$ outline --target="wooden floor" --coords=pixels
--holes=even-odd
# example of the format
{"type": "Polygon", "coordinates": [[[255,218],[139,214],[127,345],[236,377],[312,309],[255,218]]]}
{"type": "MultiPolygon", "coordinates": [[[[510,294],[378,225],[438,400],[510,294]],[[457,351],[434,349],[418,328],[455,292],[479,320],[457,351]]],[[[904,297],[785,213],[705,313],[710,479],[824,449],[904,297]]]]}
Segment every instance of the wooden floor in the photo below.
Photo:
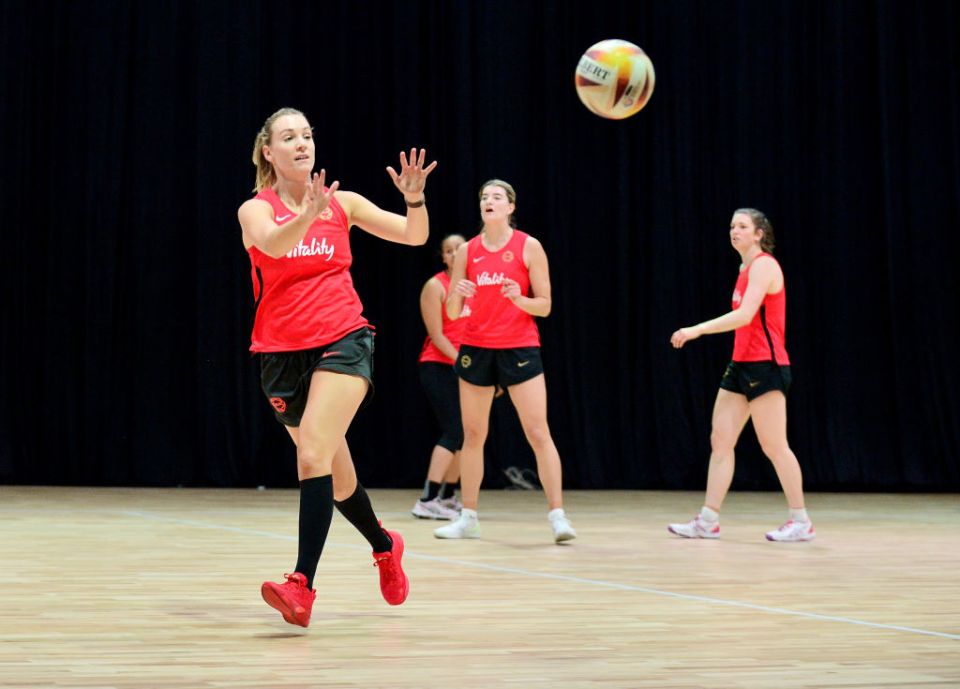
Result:
{"type": "Polygon", "coordinates": [[[413,588],[407,603],[394,609],[382,601],[368,546],[338,514],[317,577],[318,595],[310,628],[291,627],[260,600],[259,584],[291,570],[295,559],[297,494],[294,490],[92,489],[1,487],[0,509],[0,687],[147,688],[151,689],[359,687],[374,689],[451,687],[744,689],[960,687],[960,498],[955,495],[809,495],[808,503],[819,537],[809,544],[768,544],[762,534],[783,520],[782,496],[772,493],[733,493],[724,509],[723,541],[685,541],[667,534],[665,522],[688,519],[699,505],[699,492],[568,492],[566,506],[580,537],[565,547],[552,544],[542,492],[486,491],[482,497],[482,540],[441,542],[431,535],[436,524],[409,516],[416,491],[369,491],[385,525],[401,530],[408,545],[404,561],[413,588]]]}

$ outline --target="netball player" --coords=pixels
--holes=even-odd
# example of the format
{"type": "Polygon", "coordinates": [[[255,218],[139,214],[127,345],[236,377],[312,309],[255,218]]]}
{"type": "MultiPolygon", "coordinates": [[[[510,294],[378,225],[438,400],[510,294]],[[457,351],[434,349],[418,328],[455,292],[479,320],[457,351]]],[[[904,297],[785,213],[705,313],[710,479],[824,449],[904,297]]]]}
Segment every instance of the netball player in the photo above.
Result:
{"type": "Polygon", "coordinates": [[[455,520],[461,507],[455,496],[455,487],[459,480],[459,453],[463,438],[459,399],[458,378],[453,368],[467,314],[461,313],[461,318],[449,319],[444,306],[450,283],[450,275],[456,250],[465,242],[465,238],[457,233],[444,238],[441,244],[441,255],[445,268],[426,281],[421,291],[420,300],[421,315],[427,334],[419,358],[419,372],[421,383],[434,411],[441,433],[432,452],[423,492],[411,511],[418,518],[455,520]]]}
{"type": "Polygon", "coordinates": [[[490,180],[481,187],[479,197],[483,231],[458,249],[454,261],[446,310],[451,319],[460,317],[465,299],[470,298],[470,308],[456,362],[464,433],[461,455],[461,483],[463,508],[457,521],[433,531],[438,539],[478,538],[480,534],[477,508],[483,473],[483,448],[488,430],[490,410],[497,386],[505,389],[516,409],[526,438],[535,454],[539,479],[545,490],[554,540],[558,543],[575,538],[576,534],[563,510],[561,461],[547,422],[546,386],[540,352],[540,339],[535,317],[547,317],[551,309],[551,291],[547,257],[541,242],[514,227],[513,216],[516,206],[516,193],[511,185],[501,180],[490,180]]]}
{"type": "Polygon", "coordinates": [[[403,603],[409,591],[409,581],[401,566],[404,544],[399,532],[382,529],[363,487],[358,483],[345,436],[356,411],[372,391],[374,337],[351,279],[350,227],[355,226],[385,240],[411,245],[424,245],[430,231],[424,195],[425,181],[437,162],[424,166],[425,152],[412,149],[409,157],[400,153],[400,171],[386,170],[407,204],[405,216],[383,210],[359,194],[340,190],[338,181],[325,187],[325,170],[314,173],[316,151],[313,131],[304,114],[286,107],[269,116],[255,139],[253,161],[257,169],[254,197],[241,205],[238,212],[244,246],[249,254],[256,310],[250,350],[260,355],[262,388],[279,422],[285,426],[297,448],[297,468],[300,485],[298,557],[292,574],[286,574],[284,583],[264,582],[262,597],[290,623],[307,627],[315,597],[314,578],[330,525],[334,504],[370,543],[379,572],[382,595],[391,606],[403,603]]]}
{"type": "Polygon", "coordinates": [[[668,531],[686,538],[720,538],[719,512],[732,481],[734,470],[734,448],[747,420],[751,419],[762,449],[773,464],[785,495],[789,509],[788,520],[779,528],[765,534],[770,541],[807,541],[815,538],[815,530],[805,508],[801,468],[787,441],[786,424],[786,397],[791,381],[790,361],[785,347],[786,299],[783,270],[772,254],[774,243],[773,227],[765,214],[751,207],[734,211],[730,226],[730,241],[742,260],[733,294],[731,311],[715,319],[677,330],[671,337],[672,346],[679,348],[702,335],[735,331],[733,355],[721,380],[713,412],[710,457],[705,501],[699,513],[690,522],[669,524],[668,531]]]}

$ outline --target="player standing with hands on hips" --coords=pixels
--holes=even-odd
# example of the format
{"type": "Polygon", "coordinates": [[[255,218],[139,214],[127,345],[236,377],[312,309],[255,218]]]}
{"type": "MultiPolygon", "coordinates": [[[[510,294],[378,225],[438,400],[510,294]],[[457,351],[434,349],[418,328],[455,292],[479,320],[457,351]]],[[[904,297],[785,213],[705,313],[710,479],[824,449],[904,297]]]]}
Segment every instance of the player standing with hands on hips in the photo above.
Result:
{"type": "Polygon", "coordinates": [[[722,378],[713,411],[710,460],[705,501],[701,511],[689,522],[668,525],[668,531],[686,538],[720,538],[719,512],[731,484],[734,470],[734,448],[747,420],[751,418],[762,449],[774,466],[788,503],[790,517],[781,527],[765,534],[770,541],[809,541],[815,537],[815,531],[805,508],[800,465],[787,441],[786,396],[791,382],[790,363],[785,347],[785,288],[783,270],[772,255],[774,237],[772,225],[763,212],[750,208],[735,210],[730,225],[730,242],[741,258],[740,272],[733,295],[731,311],[715,319],[677,330],[670,339],[675,349],[703,335],[735,331],[733,356],[722,378]]]}
{"type": "Polygon", "coordinates": [[[265,582],[260,590],[265,601],[280,612],[288,623],[307,627],[316,593],[312,584],[336,506],[370,543],[384,599],[393,606],[405,602],[410,583],[401,566],[404,544],[399,533],[383,529],[356,474],[345,435],[359,407],[372,393],[374,338],[349,272],[352,261],[349,234],[352,225],[382,239],[408,245],[424,245],[430,231],[424,196],[425,180],[437,163],[424,166],[425,152],[411,149],[409,158],[400,153],[400,172],[386,168],[395,186],[403,195],[407,208],[405,216],[383,210],[359,194],[340,190],[338,181],[325,187],[325,170],[314,174],[315,146],[312,128],[301,111],[284,107],[266,120],[255,141],[252,159],[257,169],[255,196],[240,206],[238,213],[244,246],[250,258],[256,311],[250,350],[260,354],[262,389],[297,447],[297,467],[300,489],[298,555],[293,574],[286,574],[284,583],[265,582]]]}
{"type": "Polygon", "coordinates": [[[517,196],[512,186],[501,180],[491,180],[482,185],[479,197],[483,227],[481,233],[456,250],[446,308],[451,320],[460,317],[465,298],[471,298],[470,315],[465,326],[456,363],[459,385],[464,438],[460,454],[462,510],[457,520],[433,532],[438,539],[478,538],[480,533],[477,509],[484,468],[483,449],[489,426],[489,415],[497,386],[506,389],[516,409],[523,431],[535,454],[538,473],[548,501],[548,518],[557,544],[577,536],[565,514],[562,502],[562,474],[560,459],[547,422],[546,386],[540,354],[540,337],[534,317],[546,317],[551,311],[551,291],[547,256],[540,242],[512,226],[517,196]]]}
{"type": "Polygon", "coordinates": [[[463,441],[463,434],[459,400],[458,378],[453,367],[456,360],[462,332],[468,313],[466,307],[457,320],[451,320],[446,313],[445,304],[450,285],[450,275],[456,251],[466,240],[461,234],[450,234],[442,240],[440,254],[445,268],[427,280],[421,289],[420,302],[421,315],[427,334],[419,358],[418,366],[420,381],[434,411],[441,433],[432,451],[423,493],[410,512],[417,518],[450,520],[456,519],[462,506],[454,495],[460,476],[459,452],[463,441]]]}

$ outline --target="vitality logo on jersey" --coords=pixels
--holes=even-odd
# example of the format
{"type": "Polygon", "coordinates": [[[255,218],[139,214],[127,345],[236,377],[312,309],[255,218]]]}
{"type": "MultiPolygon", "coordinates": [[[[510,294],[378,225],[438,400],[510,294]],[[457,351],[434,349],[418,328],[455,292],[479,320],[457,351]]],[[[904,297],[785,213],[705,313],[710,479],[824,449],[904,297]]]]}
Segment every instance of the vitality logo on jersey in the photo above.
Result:
{"type": "Polygon", "coordinates": [[[477,286],[486,286],[499,285],[503,283],[505,277],[503,273],[493,273],[492,276],[489,272],[485,271],[477,275],[476,282],[477,286]]]}
{"type": "Polygon", "coordinates": [[[286,258],[296,258],[306,256],[323,256],[325,261],[329,261],[333,258],[335,247],[331,244],[327,244],[327,240],[324,236],[319,243],[315,237],[310,240],[310,245],[305,245],[302,239],[291,251],[286,254],[286,258]]]}
{"type": "Polygon", "coordinates": [[[742,300],[742,296],[739,290],[734,290],[732,297],[732,302],[735,306],[739,306],[742,300]]]}
{"type": "Polygon", "coordinates": [[[278,413],[284,413],[286,410],[286,405],[285,401],[281,398],[277,397],[272,397],[269,401],[278,413]]]}

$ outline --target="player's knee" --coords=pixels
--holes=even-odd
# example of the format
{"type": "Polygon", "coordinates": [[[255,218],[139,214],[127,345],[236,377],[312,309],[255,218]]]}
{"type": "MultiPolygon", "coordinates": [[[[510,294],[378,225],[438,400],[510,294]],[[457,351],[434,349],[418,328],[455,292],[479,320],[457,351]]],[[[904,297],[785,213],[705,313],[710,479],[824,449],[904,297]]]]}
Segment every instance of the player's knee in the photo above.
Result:
{"type": "Polygon", "coordinates": [[[464,440],[464,432],[458,428],[456,431],[447,431],[443,433],[437,443],[438,445],[451,452],[456,452],[462,447],[464,440]]]}
{"type": "Polygon", "coordinates": [[[474,426],[468,425],[464,425],[463,432],[463,446],[482,446],[486,440],[487,432],[487,427],[480,425],[474,426]]]}
{"type": "Polygon", "coordinates": [[[552,441],[549,426],[545,423],[535,425],[525,429],[525,434],[530,445],[536,450],[548,446],[552,441]]]}
{"type": "Polygon", "coordinates": [[[332,470],[332,461],[336,447],[320,441],[312,441],[301,434],[300,443],[297,448],[297,463],[301,474],[318,475],[329,474],[332,470]]]}
{"type": "Polygon", "coordinates": [[[714,454],[727,454],[735,448],[737,436],[725,431],[714,429],[711,433],[710,439],[711,449],[714,454]]]}
{"type": "Polygon", "coordinates": [[[771,461],[775,463],[784,457],[788,457],[791,453],[788,443],[785,439],[776,439],[774,440],[760,440],[760,447],[763,452],[771,461]]]}

